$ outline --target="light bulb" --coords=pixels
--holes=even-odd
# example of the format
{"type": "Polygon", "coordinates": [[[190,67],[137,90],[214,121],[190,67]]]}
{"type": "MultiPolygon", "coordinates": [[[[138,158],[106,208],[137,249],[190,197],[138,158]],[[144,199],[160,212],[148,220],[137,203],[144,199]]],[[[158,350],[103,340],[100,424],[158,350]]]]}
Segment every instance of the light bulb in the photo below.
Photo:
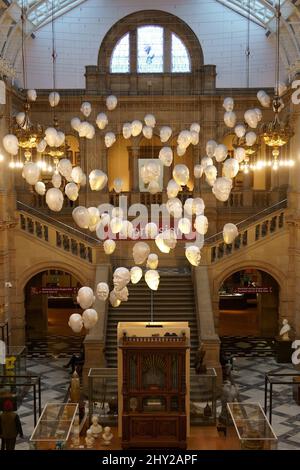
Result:
{"type": "Polygon", "coordinates": [[[273,163],[272,169],[275,171],[279,170],[278,169],[278,163],[279,162],[275,161],[273,163]]]}
{"type": "Polygon", "coordinates": [[[15,167],[15,162],[13,161],[12,160],[9,164],[9,168],[14,169],[15,167]]]}

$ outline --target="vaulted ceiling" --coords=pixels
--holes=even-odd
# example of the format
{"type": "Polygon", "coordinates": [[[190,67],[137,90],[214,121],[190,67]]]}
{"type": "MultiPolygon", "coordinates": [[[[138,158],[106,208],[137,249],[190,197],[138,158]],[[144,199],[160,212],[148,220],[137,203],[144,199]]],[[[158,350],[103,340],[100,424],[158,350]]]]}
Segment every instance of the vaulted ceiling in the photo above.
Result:
{"type": "MultiPolygon", "coordinates": [[[[35,31],[55,18],[64,14],[87,0],[0,0],[0,73],[6,66],[7,74],[10,75],[10,68],[14,64],[21,45],[21,10],[22,6],[26,7],[27,15],[27,19],[25,27],[26,35],[34,34],[35,31]]],[[[297,69],[300,70],[300,0],[281,0],[281,57],[288,70],[292,73],[297,69]]],[[[267,36],[271,37],[275,30],[275,8],[279,0],[214,0],[219,3],[265,28],[267,36]]]]}

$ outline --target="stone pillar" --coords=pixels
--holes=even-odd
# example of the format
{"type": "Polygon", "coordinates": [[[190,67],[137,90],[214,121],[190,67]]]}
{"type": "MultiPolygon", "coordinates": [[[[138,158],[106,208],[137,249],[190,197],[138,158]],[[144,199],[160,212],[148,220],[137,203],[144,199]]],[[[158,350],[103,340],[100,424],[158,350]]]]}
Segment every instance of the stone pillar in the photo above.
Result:
{"type": "MultiPolygon", "coordinates": [[[[87,334],[84,341],[85,353],[85,362],[83,370],[83,384],[85,392],[87,391],[88,383],[88,372],[91,367],[97,368],[106,367],[106,362],[104,354],[106,327],[108,305],[108,301],[104,302],[96,299],[94,307],[98,314],[98,321],[95,327],[90,330],[89,334],[87,334]]],[[[97,264],[95,271],[94,291],[96,291],[97,284],[100,282],[107,282],[109,285],[110,269],[110,265],[106,264],[97,264]]]]}
{"type": "Polygon", "coordinates": [[[139,189],[139,170],[138,166],[139,152],[140,151],[139,146],[135,145],[132,145],[132,147],[128,149],[129,153],[129,160],[130,182],[130,190],[135,192],[140,190],[139,189]]]}
{"type": "Polygon", "coordinates": [[[207,266],[203,265],[204,266],[199,266],[193,269],[194,289],[196,299],[197,317],[198,322],[199,342],[204,343],[204,348],[206,351],[205,362],[208,367],[214,367],[218,375],[218,383],[220,384],[222,380],[222,371],[219,360],[220,340],[215,332],[214,319],[212,305],[211,296],[207,266]]]}

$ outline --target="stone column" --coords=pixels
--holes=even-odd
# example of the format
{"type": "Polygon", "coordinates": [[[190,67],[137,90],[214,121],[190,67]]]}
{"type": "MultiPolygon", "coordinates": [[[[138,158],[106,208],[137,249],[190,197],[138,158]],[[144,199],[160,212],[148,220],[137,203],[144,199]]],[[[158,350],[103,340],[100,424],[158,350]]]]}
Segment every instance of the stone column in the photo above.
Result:
{"type": "Polygon", "coordinates": [[[139,191],[139,171],[138,164],[139,154],[140,150],[138,145],[132,145],[132,147],[128,149],[129,153],[129,160],[130,182],[130,187],[131,191],[135,191],[133,192],[139,191]]]}
{"type": "MultiPolygon", "coordinates": [[[[106,367],[106,362],[104,352],[105,342],[106,326],[108,306],[108,301],[104,302],[96,299],[94,307],[98,314],[98,321],[96,325],[86,336],[84,341],[85,353],[85,362],[83,370],[83,384],[85,392],[87,391],[88,383],[88,372],[91,367],[97,368],[106,367]]],[[[110,269],[110,265],[106,264],[96,264],[94,289],[95,293],[98,282],[107,282],[109,285],[110,269]]]]}
{"type": "Polygon", "coordinates": [[[218,383],[220,384],[222,380],[222,371],[219,360],[220,340],[215,331],[213,311],[212,308],[211,296],[207,266],[203,265],[193,268],[194,290],[196,299],[197,317],[198,322],[199,342],[204,343],[204,348],[206,351],[205,362],[208,367],[214,367],[218,375],[218,383]]]}

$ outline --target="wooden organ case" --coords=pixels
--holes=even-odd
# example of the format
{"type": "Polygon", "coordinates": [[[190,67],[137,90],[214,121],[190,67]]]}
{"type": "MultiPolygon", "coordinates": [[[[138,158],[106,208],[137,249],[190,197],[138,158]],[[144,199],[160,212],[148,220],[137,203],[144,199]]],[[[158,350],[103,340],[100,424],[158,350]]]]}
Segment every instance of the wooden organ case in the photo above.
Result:
{"type": "Polygon", "coordinates": [[[189,346],[189,340],[184,331],[180,335],[174,334],[143,336],[127,336],[125,331],[119,341],[119,347],[121,351],[122,363],[122,445],[123,449],[132,448],[176,448],[185,449],[187,437],[187,415],[186,398],[187,394],[186,373],[186,357],[189,346]]]}

